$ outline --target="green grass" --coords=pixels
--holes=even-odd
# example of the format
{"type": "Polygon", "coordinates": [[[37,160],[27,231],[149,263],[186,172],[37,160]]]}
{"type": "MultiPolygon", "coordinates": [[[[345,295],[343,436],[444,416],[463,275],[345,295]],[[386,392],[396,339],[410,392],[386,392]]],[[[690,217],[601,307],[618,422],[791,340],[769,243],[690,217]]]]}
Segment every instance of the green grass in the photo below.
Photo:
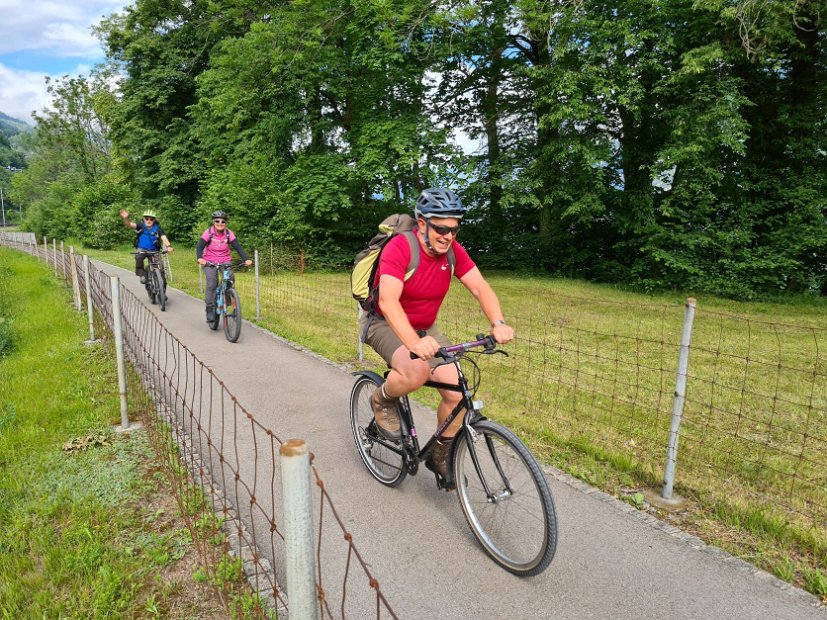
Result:
{"type": "Polygon", "coordinates": [[[84,347],[86,323],[71,307],[69,295],[45,269],[32,258],[0,248],[0,314],[10,326],[15,346],[5,350],[0,361],[0,514],[0,618],[220,617],[223,607],[211,598],[209,589],[198,590],[191,578],[175,574],[185,556],[194,564],[189,532],[174,515],[174,507],[153,464],[156,459],[144,432],[115,434],[110,430],[119,418],[113,350],[105,343],[84,347]]]}
{"type": "MultiPolygon", "coordinates": [[[[676,492],[691,500],[687,511],[676,518],[682,526],[823,597],[820,584],[827,565],[827,337],[827,298],[786,298],[783,303],[742,303],[698,295],[677,467],[676,492]],[[710,522],[705,514],[719,515],[710,522]]],[[[662,484],[686,294],[642,295],[615,287],[570,280],[502,274],[487,274],[518,337],[506,348],[511,357],[488,357],[480,361],[484,378],[477,397],[485,401],[487,415],[509,426],[544,460],[621,497],[625,488],[658,490],[662,484]]],[[[357,314],[346,273],[303,273],[283,270],[261,275],[261,325],[340,363],[380,370],[385,366],[367,346],[363,360],[357,360],[357,314]]],[[[454,340],[467,340],[488,327],[474,300],[459,286],[454,286],[439,319],[442,330],[454,340]]],[[[173,286],[200,297],[195,253],[178,248],[172,256],[173,286]]],[[[236,277],[246,319],[256,314],[252,272],[236,277]]],[[[132,270],[128,247],[111,252],[92,252],[97,257],[132,270]]],[[[426,389],[415,396],[428,404],[435,405],[435,395],[426,389]]]]}

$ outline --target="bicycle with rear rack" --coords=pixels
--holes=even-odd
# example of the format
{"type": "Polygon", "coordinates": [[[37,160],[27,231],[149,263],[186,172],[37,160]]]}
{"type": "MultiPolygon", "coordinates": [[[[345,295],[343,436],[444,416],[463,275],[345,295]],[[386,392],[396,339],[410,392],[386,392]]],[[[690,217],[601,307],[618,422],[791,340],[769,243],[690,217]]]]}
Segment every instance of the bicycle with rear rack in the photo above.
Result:
{"type": "Polygon", "coordinates": [[[133,252],[132,255],[143,254],[148,258],[145,271],[145,287],[151,303],[159,305],[161,311],[165,311],[167,299],[166,290],[166,279],[163,261],[163,255],[166,254],[166,249],[153,251],[151,250],[143,250],[140,252],[133,252]]]}
{"type": "Polygon", "coordinates": [[[353,438],[361,458],[371,475],[379,482],[390,487],[398,486],[408,475],[415,475],[444,429],[464,411],[461,428],[453,440],[448,459],[447,480],[435,473],[438,487],[456,491],[466,521],[486,553],[505,570],[520,576],[536,575],[545,570],[555,555],[557,543],[557,517],[553,496],[543,471],[527,447],[511,430],[482,416],[483,402],[473,400],[481,380],[479,365],[470,355],[508,354],[498,348],[493,337],[479,334],[477,340],[441,348],[437,355],[443,364],[454,364],[458,374],[457,385],[428,380],[424,386],[459,392],[462,396],[459,403],[421,449],[407,396],[401,398],[399,407],[401,438],[397,440],[386,439],[377,428],[371,405],[371,395],[385,380],[372,371],[359,371],[350,396],[350,415],[353,438]],[[460,361],[474,368],[470,381],[464,373],[460,361]]]}
{"type": "Polygon", "coordinates": [[[218,329],[219,323],[222,323],[226,339],[231,342],[237,342],[240,336],[242,321],[242,315],[240,298],[234,287],[233,270],[234,265],[230,262],[224,263],[207,262],[204,266],[216,268],[218,276],[218,284],[216,289],[215,310],[215,319],[207,325],[214,331],[218,329]]]}

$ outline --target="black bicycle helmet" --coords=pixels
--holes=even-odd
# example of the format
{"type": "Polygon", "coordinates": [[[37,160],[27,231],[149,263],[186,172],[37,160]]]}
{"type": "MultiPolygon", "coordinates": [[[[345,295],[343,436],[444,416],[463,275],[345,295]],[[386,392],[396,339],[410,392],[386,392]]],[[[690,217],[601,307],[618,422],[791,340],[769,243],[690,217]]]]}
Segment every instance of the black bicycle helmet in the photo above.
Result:
{"type": "Polygon", "coordinates": [[[215,220],[216,219],[224,219],[225,221],[229,219],[228,215],[225,211],[221,210],[217,210],[219,211],[214,211],[211,216],[211,219],[215,220]]]}
{"type": "Polygon", "coordinates": [[[449,189],[443,188],[427,188],[422,191],[416,203],[415,210],[416,216],[428,219],[434,216],[436,217],[455,218],[460,219],[464,216],[466,209],[462,204],[458,195],[449,189]]]}

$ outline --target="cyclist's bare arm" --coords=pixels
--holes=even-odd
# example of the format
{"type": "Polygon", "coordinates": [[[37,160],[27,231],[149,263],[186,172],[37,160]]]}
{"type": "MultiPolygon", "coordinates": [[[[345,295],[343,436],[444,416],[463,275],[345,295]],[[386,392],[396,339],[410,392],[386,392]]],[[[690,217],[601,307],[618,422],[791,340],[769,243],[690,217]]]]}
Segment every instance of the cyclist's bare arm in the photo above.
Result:
{"type": "Polygon", "coordinates": [[[402,281],[393,276],[385,274],[380,277],[379,296],[379,305],[386,321],[405,347],[422,359],[429,359],[435,355],[439,349],[439,344],[433,337],[427,336],[420,338],[412,326],[400,303],[400,299],[404,285],[402,281]]]}
{"type": "Polygon", "coordinates": [[[498,297],[483,276],[478,268],[475,267],[460,279],[462,283],[477,300],[483,312],[488,319],[492,329],[491,333],[494,337],[497,343],[504,344],[514,339],[514,329],[505,323],[498,297]]]}
{"type": "Polygon", "coordinates": [[[128,219],[129,215],[127,211],[122,209],[120,211],[120,215],[123,221],[124,226],[133,229],[137,228],[137,223],[133,222],[128,219]]]}
{"type": "Polygon", "coordinates": [[[166,235],[162,235],[161,240],[165,249],[169,252],[173,252],[173,249],[166,235]]]}

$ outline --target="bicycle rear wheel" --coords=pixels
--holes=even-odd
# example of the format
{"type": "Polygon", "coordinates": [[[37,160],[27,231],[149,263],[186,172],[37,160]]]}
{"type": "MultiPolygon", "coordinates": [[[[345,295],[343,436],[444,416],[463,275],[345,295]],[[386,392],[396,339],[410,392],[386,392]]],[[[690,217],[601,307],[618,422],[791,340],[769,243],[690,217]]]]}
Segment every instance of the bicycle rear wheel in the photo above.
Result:
{"type": "Polygon", "coordinates": [[[152,271],[152,276],[154,281],[155,295],[157,302],[161,309],[161,311],[165,311],[166,303],[167,300],[165,291],[163,273],[157,269],[152,271]]]}
{"type": "Polygon", "coordinates": [[[239,339],[242,324],[241,307],[239,296],[234,289],[227,289],[224,298],[226,304],[223,319],[223,323],[225,335],[228,341],[235,342],[239,339]]]}
{"type": "Polygon", "coordinates": [[[407,475],[401,446],[378,437],[371,404],[371,395],[382,383],[361,374],[352,388],[350,403],[351,428],[357,449],[370,474],[379,482],[390,487],[398,486],[407,475]]]}
{"type": "Polygon", "coordinates": [[[516,435],[504,427],[489,420],[481,420],[471,425],[477,435],[472,439],[465,432],[458,439],[455,447],[454,468],[458,496],[463,512],[472,531],[490,557],[507,571],[520,576],[536,575],[545,570],[555,556],[557,541],[557,518],[552,494],[544,474],[528,449],[516,435]],[[472,440],[479,465],[479,474],[474,464],[468,442],[472,440]],[[482,479],[487,484],[490,494],[486,494],[482,479]]]}

